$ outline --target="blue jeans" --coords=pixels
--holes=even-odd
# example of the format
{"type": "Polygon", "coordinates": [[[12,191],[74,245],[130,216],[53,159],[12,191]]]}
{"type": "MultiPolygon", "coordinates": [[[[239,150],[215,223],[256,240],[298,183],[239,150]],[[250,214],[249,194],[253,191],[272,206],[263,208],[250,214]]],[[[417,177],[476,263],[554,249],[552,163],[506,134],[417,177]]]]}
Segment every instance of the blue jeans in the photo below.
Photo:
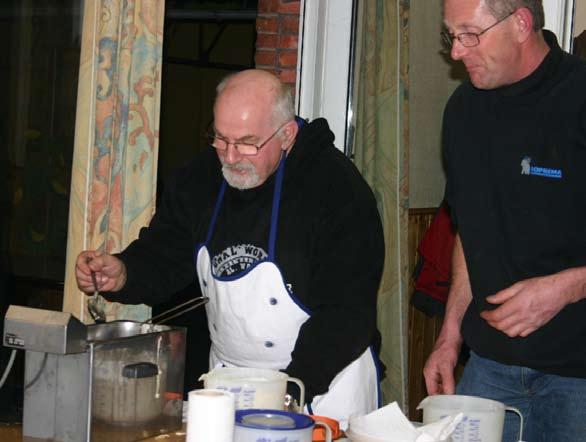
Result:
{"type": "MultiPolygon", "coordinates": [[[[520,410],[524,419],[523,440],[527,442],[557,442],[586,440],[586,378],[572,378],[549,374],[525,367],[504,365],[477,355],[472,351],[457,389],[457,394],[472,395],[496,400],[520,410]]],[[[505,422],[502,442],[517,442],[519,433],[519,418],[515,413],[507,412],[505,416],[505,422]]]]}

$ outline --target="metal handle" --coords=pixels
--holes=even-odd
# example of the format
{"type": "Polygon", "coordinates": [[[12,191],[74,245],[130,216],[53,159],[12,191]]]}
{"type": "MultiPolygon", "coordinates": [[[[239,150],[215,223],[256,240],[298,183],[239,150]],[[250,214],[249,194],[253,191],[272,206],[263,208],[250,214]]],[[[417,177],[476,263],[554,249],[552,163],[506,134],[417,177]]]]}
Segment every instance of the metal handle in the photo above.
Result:
{"type": "Polygon", "coordinates": [[[183,303],[165,311],[149,319],[144,323],[157,324],[161,324],[192,310],[202,305],[205,305],[209,300],[209,298],[205,296],[201,296],[189,300],[183,303]],[[168,317],[164,317],[176,311],[179,310],[178,312],[168,317]],[[190,307],[183,308],[187,306],[190,307]]]}
{"type": "Polygon", "coordinates": [[[159,374],[159,366],[151,362],[139,362],[130,364],[124,366],[122,370],[122,376],[126,378],[137,379],[145,378],[149,377],[153,377],[159,374]]]}

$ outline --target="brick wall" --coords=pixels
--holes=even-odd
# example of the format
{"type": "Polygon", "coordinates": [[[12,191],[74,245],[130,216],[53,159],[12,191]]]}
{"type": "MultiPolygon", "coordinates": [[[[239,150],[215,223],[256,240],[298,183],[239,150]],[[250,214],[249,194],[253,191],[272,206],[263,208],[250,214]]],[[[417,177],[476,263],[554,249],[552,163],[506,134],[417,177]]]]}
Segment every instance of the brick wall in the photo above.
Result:
{"type": "Polygon", "coordinates": [[[268,70],[276,74],[285,83],[294,85],[296,80],[297,54],[299,32],[300,0],[258,0],[258,14],[256,24],[257,35],[255,61],[257,68],[268,70]]]}

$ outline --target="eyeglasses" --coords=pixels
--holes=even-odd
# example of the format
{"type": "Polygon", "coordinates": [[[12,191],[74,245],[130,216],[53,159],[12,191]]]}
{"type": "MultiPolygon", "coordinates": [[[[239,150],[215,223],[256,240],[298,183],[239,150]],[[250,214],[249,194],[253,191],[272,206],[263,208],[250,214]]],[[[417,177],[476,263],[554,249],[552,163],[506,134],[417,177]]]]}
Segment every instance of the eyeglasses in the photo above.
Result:
{"type": "Polygon", "coordinates": [[[206,134],[206,138],[209,145],[220,151],[226,151],[229,145],[233,145],[240,155],[251,156],[257,155],[260,150],[271,141],[284,126],[290,122],[288,120],[272,133],[265,141],[260,144],[241,142],[240,141],[232,142],[220,136],[216,135],[213,129],[213,121],[211,124],[206,134]]]}
{"type": "Polygon", "coordinates": [[[449,33],[448,31],[442,31],[441,35],[443,43],[446,49],[452,49],[454,39],[456,39],[465,47],[473,47],[479,45],[480,41],[479,37],[502,22],[508,18],[516,12],[515,10],[500,19],[490,26],[486,28],[480,32],[476,33],[468,32],[456,34],[449,33]]]}

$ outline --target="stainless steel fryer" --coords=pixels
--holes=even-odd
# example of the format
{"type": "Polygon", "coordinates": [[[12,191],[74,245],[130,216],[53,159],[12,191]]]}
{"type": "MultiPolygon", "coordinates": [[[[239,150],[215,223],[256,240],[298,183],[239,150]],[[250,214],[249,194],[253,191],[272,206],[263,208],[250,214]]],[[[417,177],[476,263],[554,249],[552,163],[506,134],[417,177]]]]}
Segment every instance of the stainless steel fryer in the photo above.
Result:
{"type": "Polygon", "coordinates": [[[25,363],[23,428],[23,438],[37,438],[50,441],[69,442],[88,441],[129,442],[175,430],[181,428],[185,347],[185,328],[126,321],[117,321],[86,326],[69,313],[50,311],[10,305],[5,318],[3,342],[5,346],[26,350],[25,363]]]}

